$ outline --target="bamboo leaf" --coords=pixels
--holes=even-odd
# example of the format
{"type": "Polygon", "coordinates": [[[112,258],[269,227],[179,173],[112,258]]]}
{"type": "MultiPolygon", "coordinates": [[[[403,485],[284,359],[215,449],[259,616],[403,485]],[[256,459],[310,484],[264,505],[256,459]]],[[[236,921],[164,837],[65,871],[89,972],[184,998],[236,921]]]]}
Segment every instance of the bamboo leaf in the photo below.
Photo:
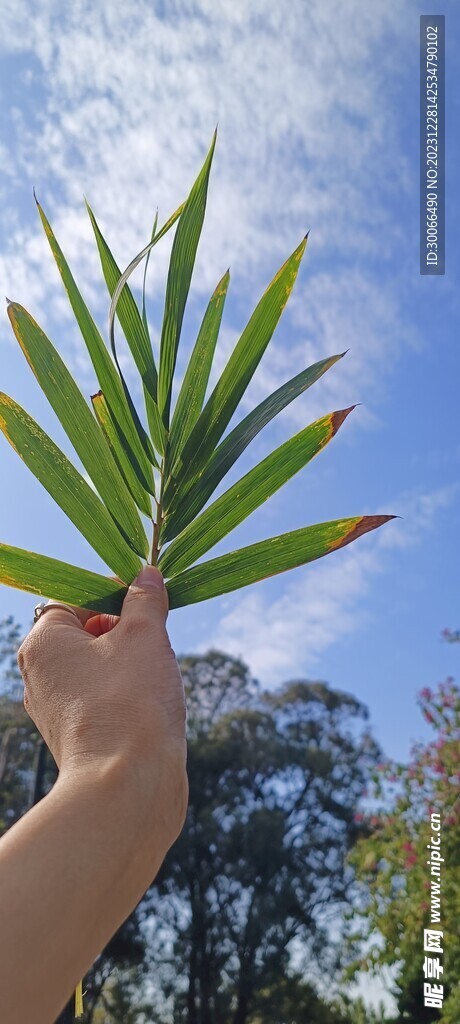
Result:
{"type": "Polygon", "coordinates": [[[165,517],[161,538],[163,542],[171,540],[197,516],[223,478],[256,435],[282,410],[315,382],[335,363],[344,356],[345,352],[319,361],[290,379],[249,413],[222,441],[197,479],[192,478],[188,486],[182,483],[175,500],[171,502],[165,517]]]}
{"type": "Polygon", "coordinates": [[[125,450],[123,439],[120,435],[103,393],[99,391],[96,395],[91,396],[92,405],[97,419],[117,465],[134,500],[140,510],[148,517],[152,518],[152,506],[149,494],[142,486],[139,479],[139,468],[134,466],[129,452],[125,450]]]}
{"type": "Polygon", "coordinates": [[[141,567],[141,561],[124,539],[103,503],[63,453],[25,410],[7,395],[0,393],[0,428],[16,452],[107,565],[124,581],[132,580],[141,567]]]}
{"type": "Polygon", "coordinates": [[[46,556],[0,543],[0,583],[31,593],[35,595],[100,612],[119,614],[127,588],[118,581],[46,556]]]}
{"type": "MultiPolygon", "coordinates": [[[[146,247],[136,255],[121,275],[113,293],[109,314],[109,337],[111,347],[129,407],[134,417],[137,415],[117,358],[114,336],[114,322],[118,301],[130,276],[144,257],[149,255],[151,250],[170,229],[182,213],[183,203],[171,216],[146,247]]],[[[144,393],[149,424],[158,451],[163,454],[166,443],[166,435],[163,423],[161,419],[156,402],[144,387],[144,393]]],[[[150,440],[145,434],[144,441],[154,466],[159,466],[150,444],[150,440]]]]}
{"type": "Polygon", "coordinates": [[[390,515],[348,518],[317,524],[277,536],[237,550],[194,566],[171,578],[167,585],[170,609],[209,599],[310,562],[344,546],[395,517],[390,515]]]}
{"type": "Polygon", "coordinates": [[[72,308],[90,356],[100,387],[103,391],[112,413],[139,468],[143,484],[153,495],[154,491],[152,468],[141,439],[143,429],[138,420],[137,414],[130,408],[120,379],[101,335],[77,287],[67,262],[40,204],[36,198],[37,208],[52,252],[54,257],[72,308]]]}
{"type": "Polygon", "coordinates": [[[114,322],[118,300],[124,288],[127,281],[140,262],[149,254],[151,250],[170,229],[179,218],[184,208],[183,202],[151,240],[131,261],[121,276],[114,291],[109,312],[109,337],[112,349],[114,346],[114,322]]]}
{"type": "Polygon", "coordinates": [[[311,460],[330,441],[355,406],[325,416],[306,427],[271,453],[224,493],[186,528],[166,549],[160,557],[159,568],[169,576],[175,576],[203,555],[239,524],[311,460]]]}
{"type": "Polygon", "coordinates": [[[210,397],[204,407],[172,471],[171,476],[164,489],[164,508],[168,508],[178,485],[183,488],[187,480],[198,475],[210,459],[218,442],[237,407],[254,373],[271,338],[294,285],[299,267],[307,242],[306,236],[292,255],[282,266],[260,300],[229,359],[225,368],[210,397]]]}
{"type": "MultiPolygon", "coordinates": [[[[144,267],[142,295],[142,320],[146,333],[149,335],[146,307],[146,281],[147,273],[151,252],[151,247],[147,254],[144,267]]],[[[153,245],[155,237],[158,219],[158,209],[157,209],[150,240],[153,245]]]]}
{"type": "Polygon", "coordinates": [[[230,276],[228,270],[217,286],[211,298],[204,316],[192,354],[185,373],[172,417],[165,468],[166,474],[168,466],[175,462],[194,426],[202,409],[221,322],[230,276]]]}
{"type": "Polygon", "coordinates": [[[158,387],[158,406],[165,428],[169,429],[169,418],[172,384],[184,312],[205,212],[209,175],[217,136],[215,131],[211,145],[203,166],[191,190],[182,212],[173,242],[167,282],[163,322],[161,336],[158,387]]]}
{"type": "Polygon", "coordinates": [[[11,303],[8,307],[8,313],[15,334],[31,368],[108,510],[131,546],[140,556],[147,557],[149,545],[140,517],[133,500],[121,476],[91,411],[59,354],[36,322],[21,305],[11,303]]]}
{"type": "MultiPolygon", "coordinates": [[[[156,402],[157,394],[157,371],[149,336],[129,286],[125,284],[119,294],[116,307],[116,313],[132,354],[136,366],[142,379],[147,415],[154,445],[158,451],[163,452],[165,444],[165,435],[159,415],[156,402]]],[[[98,225],[95,217],[88,203],[86,202],[88,212],[96,239],[103,273],[109,293],[112,299],[122,274],[98,225]]],[[[116,354],[113,346],[115,358],[116,354]]]]}

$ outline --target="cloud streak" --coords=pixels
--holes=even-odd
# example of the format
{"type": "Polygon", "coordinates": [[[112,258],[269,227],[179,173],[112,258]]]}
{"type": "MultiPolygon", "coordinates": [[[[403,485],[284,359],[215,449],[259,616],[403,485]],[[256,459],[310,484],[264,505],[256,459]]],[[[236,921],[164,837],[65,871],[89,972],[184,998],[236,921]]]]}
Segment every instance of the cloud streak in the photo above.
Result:
{"type": "MultiPolygon", "coordinates": [[[[384,304],[375,280],[402,241],[386,206],[390,164],[403,195],[408,173],[402,156],[395,166],[396,130],[392,107],[380,101],[387,75],[402,49],[410,21],[410,3],[402,10],[398,0],[377,0],[368,10],[357,0],[348,3],[294,0],[287,10],[257,0],[253,3],[202,0],[172,4],[165,20],[161,5],[139,0],[126,4],[64,6],[56,0],[36,0],[30,17],[11,0],[7,0],[2,13],[2,50],[26,63],[18,73],[25,98],[23,108],[10,111],[10,175],[35,184],[85,293],[105,328],[107,301],[82,196],[85,191],[123,266],[146,241],[156,204],[165,218],[185,195],[204,156],[214,124],[219,120],[219,137],[205,227],[196,267],[190,315],[185,328],[191,341],[202,306],[228,264],[232,264],[232,281],[218,366],[243,327],[262,289],[308,227],[313,230],[300,280],[273,346],[254,378],[249,405],[310,362],[352,345],[353,355],[330,375],[320,391],[331,407],[355,401],[374,388],[377,397],[391,361],[381,359],[384,344],[395,360],[403,345],[413,340],[402,315],[397,281],[386,287],[384,304]]],[[[75,354],[81,347],[61,293],[57,275],[38,224],[24,217],[12,232],[0,257],[0,270],[7,292],[25,303],[50,331],[66,337],[73,368],[88,376],[89,364],[75,354]]],[[[170,247],[167,243],[156,251],[148,286],[157,329],[170,247]]],[[[283,414],[297,428],[307,398],[283,414]]],[[[307,396],[312,418],[326,409],[312,404],[307,396]]]]}

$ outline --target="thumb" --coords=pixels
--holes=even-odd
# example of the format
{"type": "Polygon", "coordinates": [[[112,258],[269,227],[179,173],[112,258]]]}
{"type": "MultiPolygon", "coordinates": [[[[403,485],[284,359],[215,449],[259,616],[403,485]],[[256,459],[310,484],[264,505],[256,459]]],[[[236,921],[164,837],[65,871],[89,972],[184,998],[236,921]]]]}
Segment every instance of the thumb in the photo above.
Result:
{"type": "Polygon", "coordinates": [[[120,618],[120,625],[135,622],[143,622],[147,619],[149,624],[156,622],[164,625],[168,612],[168,597],[162,574],[157,567],[150,565],[145,565],[129,587],[123,603],[120,618]]]}

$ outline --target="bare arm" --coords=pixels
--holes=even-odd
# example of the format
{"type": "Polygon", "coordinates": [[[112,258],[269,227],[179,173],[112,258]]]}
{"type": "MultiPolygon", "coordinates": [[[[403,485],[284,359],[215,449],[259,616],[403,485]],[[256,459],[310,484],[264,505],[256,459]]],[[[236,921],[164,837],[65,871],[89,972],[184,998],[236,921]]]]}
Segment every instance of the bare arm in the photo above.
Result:
{"type": "Polygon", "coordinates": [[[50,696],[53,685],[53,664],[68,672],[67,692],[62,684],[58,702],[65,711],[59,724],[56,710],[49,720],[48,743],[54,730],[54,754],[60,768],[59,779],[50,793],[7,832],[0,842],[0,1019],[11,1024],[52,1024],[80,980],[126,917],[131,913],[154,878],[165,855],[183,826],[188,794],[185,771],[184,709],[180,678],[174,656],[155,619],[159,596],[148,592],[144,600],[138,591],[127,605],[125,629],[122,617],[109,634],[95,638],[78,623],[69,625],[70,612],[51,608],[36,627],[31,650],[20,659],[29,695],[26,702],[40,709],[43,725],[47,711],[40,688],[40,671],[50,696]],[[83,646],[76,663],[84,666],[78,686],[74,685],[70,648],[75,640],[83,646]],[[99,657],[99,671],[105,663],[106,681],[95,670],[89,678],[86,658],[99,657]],[[126,676],[127,648],[131,643],[142,650],[126,676]],[[69,695],[80,708],[80,717],[68,707],[69,695]],[[81,700],[85,677],[88,689],[87,702],[81,700]],[[142,636],[142,619],[151,639],[142,636]],[[117,695],[116,672],[122,685],[117,695]],[[96,703],[88,696],[96,690],[96,703]],[[94,726],[99,713],[99,731],[94,726]]]}

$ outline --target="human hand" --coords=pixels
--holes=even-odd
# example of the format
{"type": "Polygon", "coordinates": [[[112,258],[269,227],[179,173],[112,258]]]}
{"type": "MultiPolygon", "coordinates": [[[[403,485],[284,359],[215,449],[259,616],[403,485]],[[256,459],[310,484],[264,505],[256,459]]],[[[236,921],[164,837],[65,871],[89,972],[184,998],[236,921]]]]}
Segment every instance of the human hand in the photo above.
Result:
{"type": "Polygon", "coordinates": [[[18,663],[25,683],[24,706],[51,750],[62,775],[88,768],[92,771],[110,762],[120,762],[135,771],[141,763],[153,777],[173,775],[179,792],[178,801],[186,807],[188,792],[186,777],[185,700],[182,679],[165,627],[168,610],[167,592],[159,569],[148,565],[127,592],[120,617],[74,608],[78,618],[66,606],[49,608],[38,620],[18,650],[18,663]]]}

